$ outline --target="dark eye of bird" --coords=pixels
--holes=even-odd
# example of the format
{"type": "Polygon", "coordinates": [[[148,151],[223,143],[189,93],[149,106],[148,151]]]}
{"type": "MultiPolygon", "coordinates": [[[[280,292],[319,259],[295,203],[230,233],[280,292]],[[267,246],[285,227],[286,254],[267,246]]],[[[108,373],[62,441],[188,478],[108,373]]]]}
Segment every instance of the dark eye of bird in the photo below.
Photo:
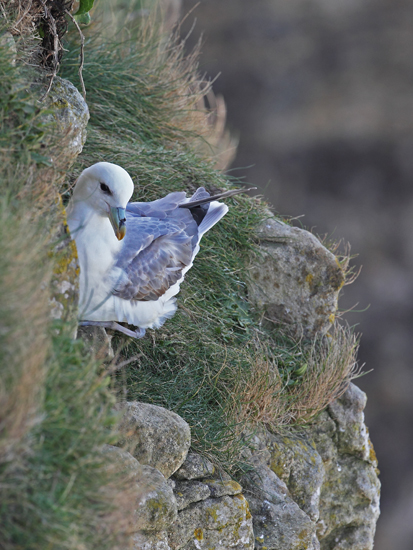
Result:
{"type": "Polygon", "coordinates": [[[100,187],[102,191],[106,194],[110,195],[112,194],[108,186],[104,183],[100,183],[100,187]]]}

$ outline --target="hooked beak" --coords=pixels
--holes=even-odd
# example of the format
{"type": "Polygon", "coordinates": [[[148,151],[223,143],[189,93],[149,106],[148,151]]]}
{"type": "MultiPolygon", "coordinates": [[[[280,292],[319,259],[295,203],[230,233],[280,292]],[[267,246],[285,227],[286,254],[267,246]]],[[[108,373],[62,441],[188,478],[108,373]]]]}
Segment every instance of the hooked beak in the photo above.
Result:
{"type": "Polygon", "coordinates": [[[116,236],[118,240],[122,240],[126,233],[126,214],[124,208],[110,207],[109,214],[109,218],[113,228],[116,236]]]}

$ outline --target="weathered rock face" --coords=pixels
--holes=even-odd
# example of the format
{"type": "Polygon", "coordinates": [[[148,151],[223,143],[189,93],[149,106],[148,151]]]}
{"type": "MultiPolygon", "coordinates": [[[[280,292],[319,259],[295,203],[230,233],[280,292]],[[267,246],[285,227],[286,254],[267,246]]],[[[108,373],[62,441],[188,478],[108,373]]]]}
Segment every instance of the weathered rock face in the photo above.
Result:
{"type": "Polygon", "coordinates": [[[346,393],[323,412],[311,428],[294,437],[284,437],[262,430],[252,439],[253,451],[251,460],[256,468],[241,480],[253,517],[256,548],[274,550],[320,549],[325,550],[345,549],[372,550],[376,522],[379,514],[379,500],[380,484],[378,480],[376,459],[364,425],[363,411],[366,400],[365,395],[352,383],[346,393]]]}
{"type": "Polygon", "coordinates": [[[170,477],[183,463],[187,455],[190,445],[190,429],[187,423],[178,415],[159,406],[143,403],[130,402],[118,405],[124,414],[120,427],[122,437],[119,444],[126,448],[140,462],[158,469],[166,478],[170,477]]]}
{"type": "MultiPolygon", "coordinates": [[[[198,473],[209,475],[208,479],[197,480],[191,479],[177,479],[174,475],[168,481],[177,503],[178,513],[175,521],[169,524],[165,530],[159,525],[158,530],[142,530],[134,536],[134,550],[196,550],[213,548],[217,550],[225,550],[232,548],[239,550],[252,550],[254,546],[254,539],[252,525],[252,519],[246,499],[241,493],[242,489],[239,484],[229,479],[223,481],[218,477],[212,478],[208,467],[198,473]]],[[[203,462],[202,457],[191,452],[191,457],[187,465],[191,471],[190,476],[194,474],[193,465],[196,461],[199,465],[203,462]]]]}
{"type": "Polygon", "coordinates": [[[212,463],[207,459],[195,453],[190,452],[187,456],[185,461],[179,469],[175,473],[176,479],[192,480],[197,479],[201,479],[207,476],[214,474],[215,469],[212,463]]]}
{"type": "Polygon", "coordinates": [[[114,466],[120,470],[131,474],[131,483],[134,489],[134,495],[136,504],[134,518],[134,524],[130,527],[134,532],[147,531],[158,531],[166,528],[177,519],[177,503],[171,488],[162,474],[154,468],[140,464],[130,453],[117,447],[109,445],[105,445],[102,452],[109,457],[114,466]]]}
{"type": "Polygon", "coordinates": [[[255,461],[255,470],[245,477],[242,481],[253,518],[253,525],[256,549],[286,550],[319,549],[315,525],[291,497],[286,485],[261,458],[255,461]]]}
{"type": "Polygon", "coordinates": [[[364,393],[351,383],[347,392],[324,412],[311,431],[311,437],[323,461],[324,471],[324,479],[320,496],[320,517],[316,527],[322,550],[340,549],[368,550],[373,547],[373,541],[376,523],[380,512],[379,507],[380,483],[378,479],[377,460],[364,423],[363,410],[366,398],[364,393]]]}
{"type": "Polygon", "coordinates": [[[68,319],[75,315],[77,311],[78,301],[78,283],[79,267],[77,257],[77,253],[75,244],[70,235],[66,219],[66,214],[62,203],[60,197],[57,197],[55,218],[58,224],[53,235],[53,242],[57,243],[54,247],[53,251],[55,260],[51,285],[51,296],[50,300],[51,312],[52,319],[68,319]]]}
{"type": "MultiPolygon", "coordinates": [[[[47,123],[51,124],[58,138],[58,145],[47,149],[53,166],[51,169],[62,178],[81,152],[86,139],[86,128],[89,118],[88,106],[74,85],[69,81],[56,77],[46,100],[49,113],[45,117],[47,123]]],[[[67,224],[65,212],[60,197],[58,188],[55,189],[56,229],[51,240],[58,243],[54,248],[54,254],[56,259],[51,286],[51,314],[54,319],[68,318],[76,314],[78,301],[78,278],[79,270],[76,247],[70,236],[67,224]]],[[[47,169],[45,169],[44,179],[48,179],[47,169]]]]}
{"type": "Polygon", "coordinates": [[[286,322],[304,333],[304,337],[313,337],[317,332],[325,334],[333,321],[337,308],[338,293],[344,283],[344,273],[335,256],[324,247],[316,237],[307,231],[291,226],[279,221],[271,216],[259,228],[257,234],[259,242],[255,264],[250,270],[249,297],[251,302],[259,311],[263,311],[266,318],[276,322],[286,322]]]}
{"type": "MultiPolygon", "coordinates": [[[[134,550],[193,550],[205,549],[226,550],[232,548],[239,550],[342,550],[346,549],[371,550],[379,511],[379,497],[380,485],[377,475],[377,464],[364,422],[365,394],[351,383],[345,394],[326,409],[312,426],[299,433],[287,435],[275,435],[263,428],[244,434],[249,446],[246,450],[252,469],[241,478],[241,485],[227,475],[216,472],[210,461],[194,452],[188,453],[183,463],[168,480],[155,468],[139,465],[141,483],[151,481],[152,485],[139,500],[136,526],[139,530],[134,537],[134,550]]],[[[171,448],[175,456],[174,446],[166,447],[165,438],[154,437],[151,431],[169,411],[156,411],[158,418],[155,423],[148,407],[144,414],[134,412],[143,404],[130,402],[124,425],[133,449],[146,460],[148,455],[141,451],[146,442],[151,451],[150,456],[155,457],[171,448]]],[[[129,453],[124,453],[132,460],[139,464],[129,453]]]]}
{"type": "Polygon", "coordinates": [[[59,77],[55,77],[50,91],[45,100],[48,108],[51,112],[47,117],[56,124],[56,129],[61,139],[57,151],[52,150],[52,155],[53,161],[58,170],[67,170],[73,163],[82,150],[85,142],[87,133],[86,129],[89,118],[89,110],[86,102],[75,86],[69,81],[59,77]]]}

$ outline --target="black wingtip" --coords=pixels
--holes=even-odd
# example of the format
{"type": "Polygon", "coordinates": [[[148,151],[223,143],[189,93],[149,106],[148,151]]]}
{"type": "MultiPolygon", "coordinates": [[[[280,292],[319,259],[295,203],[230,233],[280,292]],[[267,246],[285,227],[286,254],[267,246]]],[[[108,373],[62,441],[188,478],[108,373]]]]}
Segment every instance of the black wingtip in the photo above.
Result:
{"type": "Polygon", "coordinates": [[[191,209],[198,206],[217,200],[234,196],[240,194],[245,193],[252,190],[256,190],[258,187],[251,187],[247,188],[239,189],[227,191],[219,194],[195,201],[186,202],[179,205],[180,208],[187,208],[191,209]]]}

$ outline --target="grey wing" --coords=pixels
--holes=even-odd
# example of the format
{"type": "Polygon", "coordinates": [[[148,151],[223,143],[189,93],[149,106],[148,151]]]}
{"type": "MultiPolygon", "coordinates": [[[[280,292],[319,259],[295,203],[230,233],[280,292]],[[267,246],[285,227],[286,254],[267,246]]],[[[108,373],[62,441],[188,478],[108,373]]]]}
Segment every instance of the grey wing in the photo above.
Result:
{"type": "Polygon", "coordinates": [[[181,211],[178,207],[180,204],[191,201],[208,198],[210,195],[203,187],[199,187],[191,198],[186,198],[186,192],[173,192],[162,198],[151,202],[134,202],[128,204],[126,210],[127,212],[136,216],[158,218],[156,219],[174,218],[182,215],[181,211]]]}
{"type": "Polygon", "coordinates": [[[156,300],[161,296],[182,277],[182,270],[192,262],[195,249],[199,241],[198,225],[190,211],[177,207],[184,202],[206,198],[210,195],[201,186],[191,198],[187,199],[185,192],[174,192],[160,199],[146,203],[139,202],[129,203],[126,209],[126,233],[123,246],[115,267],[122,269],[122,276],[118,278],[114,287],[114,294],[124,299],[133,300],[156,300]]]}
{"type": "Polygon", "coordinates": [[[150,217],[160,219],[164,219],[173,212],[177,208],[179,204],[185,201],[186,196],[186,192],[174,192],[160,199],[150,202],[134,202],[128,204],[126,210],[131,214],[144,217],[150,217]]]}
{"type": "Polygon", "coordinates": [[[116,263],[116,267],[122,270],[123,276],[118,279],[113,292],[121,298],[131,300],[156,300],[165,293],[167,289],[182,277],[182,270],[191,263],[193,254],[193,227],[190,218],[184,219],[160,219],[136,216],[127,211],[126,232],[125,241],[116,263]]]}

